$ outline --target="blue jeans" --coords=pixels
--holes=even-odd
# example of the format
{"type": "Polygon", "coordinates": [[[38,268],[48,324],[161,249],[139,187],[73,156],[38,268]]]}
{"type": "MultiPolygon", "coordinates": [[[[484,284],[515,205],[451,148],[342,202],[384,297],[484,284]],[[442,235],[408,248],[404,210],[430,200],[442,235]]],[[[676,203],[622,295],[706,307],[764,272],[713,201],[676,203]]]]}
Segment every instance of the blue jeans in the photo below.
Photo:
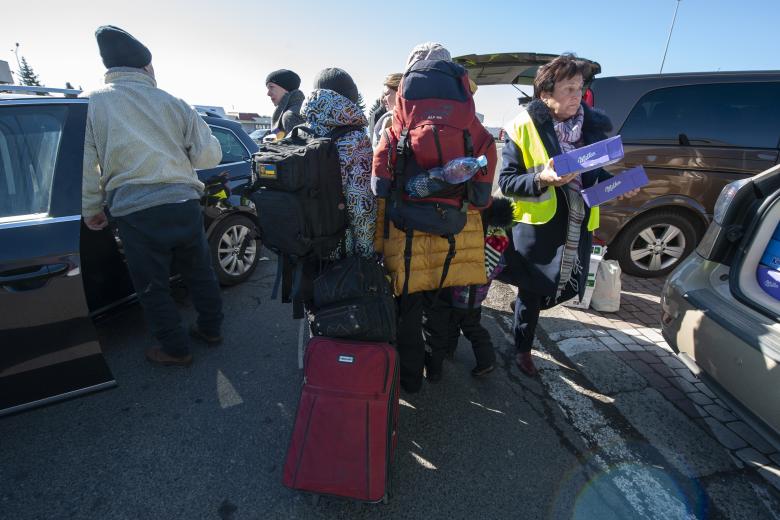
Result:
{"type": "Polygon", "coordinates": [[[180,274],[189,291],[192,302],[198,314],[197,323],[201,331],[210,336],[219,336],[223,319],[220,289],[212,264],[203,226],[203,214],[198,200],[190,200],[185,202],[157,206],[119,217],[114,217],[123,246],[131,278],[151,331],[165,353],[179,357],[189,354],[189,341],[170,291],[171,266],[180,274]]]}

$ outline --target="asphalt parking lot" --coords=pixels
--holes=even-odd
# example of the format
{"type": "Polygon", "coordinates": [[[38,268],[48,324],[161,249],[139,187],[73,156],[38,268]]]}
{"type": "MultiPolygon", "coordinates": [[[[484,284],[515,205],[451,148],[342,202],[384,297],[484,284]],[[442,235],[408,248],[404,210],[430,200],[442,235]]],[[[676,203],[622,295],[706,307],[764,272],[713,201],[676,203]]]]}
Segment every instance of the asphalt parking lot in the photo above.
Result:
{"type": "MultiPolygon", "coordinates": [[[[195,364],[189,369],[163,369],[146,364],[142,352],[149,343],[138,306],[101,323],[98,329],[108,362],[119,384],[117,388],[0,420],[0,518],[219,518],[224,519],[291,518],[776,518],[780,511],[780,493],[756,468],[741,462],[650,385],[628,364],[624,368],[592,343],[597,334],[564,307],[543,319],[537,354],[542,377],[533,380],[521,375],[512,362],[508,306],[512,289],[497,283],[486,305],[485,320],[499,354],[500,368],[483,381],[469,376],[474,357],[463,338],[454,362],[446,366],[444,382],[425,386],[419,395],[402,395],[400,438],[390,505],[362,505],[327,497],[314,506],[306,495],[282,487],[281,472],[302,378],[297,363],[299,325],[291,319],[291,308],[269,299],[276,262],[264,260],[250,282],[224,291],[226,320],[225,343],[217,348],[195,347],[195,364]]],[[[177,291],[184,313],[190,320],[193,315],[183,290],[177,291]]]]}

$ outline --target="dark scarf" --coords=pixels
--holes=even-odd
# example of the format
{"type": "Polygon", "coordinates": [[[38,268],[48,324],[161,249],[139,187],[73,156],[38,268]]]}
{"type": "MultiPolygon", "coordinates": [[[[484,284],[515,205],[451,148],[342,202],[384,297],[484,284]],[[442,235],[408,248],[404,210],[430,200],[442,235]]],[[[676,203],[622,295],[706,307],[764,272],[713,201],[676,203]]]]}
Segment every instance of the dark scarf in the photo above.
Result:
{"type": "Polygon", "coordinates": [[[295,89],[297,90],[290,91],[285,94],[279,104],[275,109],[272,116],[272,129],[278,129],[281,123],[281,119],[285,111],[289,110],[293,110],[296,114],[299,113],[304,100],[304,95],[301,90],[295,89]]]}

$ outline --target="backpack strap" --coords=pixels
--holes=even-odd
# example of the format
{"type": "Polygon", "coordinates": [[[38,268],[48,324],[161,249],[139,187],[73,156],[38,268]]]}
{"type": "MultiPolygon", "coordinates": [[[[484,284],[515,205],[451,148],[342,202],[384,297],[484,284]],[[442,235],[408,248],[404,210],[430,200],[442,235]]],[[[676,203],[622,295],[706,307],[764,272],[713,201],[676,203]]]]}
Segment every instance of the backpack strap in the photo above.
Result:
{"type": "Polygon", "coordinates": [[[271,299],[274,300],[278,297],[279,289],[282,281],[282,277],[284,262],[282,253],[277,256],[277,270],[273,287],[271,295],[271,299]]]}
{"type": "Polygon", "coordinates": [[[336,127],[325,136],[333,140],[337,140],[347,134],[353,131],[359,131],[363,132],[363,126],[351,125],[353,126],[348,126],[336,127]]]}
{"type": "Polygon", "coordinates": [[[437,125],[431,125],[433,128],[433,133],[434,141],[437,151],[439,164],[440,168],[444,166],[442,149],[439,136],[439,129],[437,125]]]}
{"type": "Polygon", "coordinates": [[[281,277],[282,281],[282,292],[281,299],[282,303],[291,303],[292,284],[293,270],[295,266],[290,256],[288,255],[281,255],[282,259],[282,273],[281,277]]]}
{"type": "Polygon", "coordinates": [[[476,285],[472,285],[467,287],[469,292],[468,297],[468,309],[473,309],[475,304],[476,298],[477,287],[476,285]]]}
{"type": "Polygon", "coordinates": [[[474,157],[474,150],[472,137],[468,129],[463,130],[464,145],[465,157],[474,157]]]}
{"type": "Polygon", "coordinates": [[[455,245],[455,236],[452,234],[448,234],[446,237],[448,241],[449,245],[448,251],[446,256],[438,289],[440,291],[447,276],[450,266],[452,259],[456,256],[455,245]]]}
{"type": "MultiPolygon", "coordinates": [[[[396,148],[396,159],[394,167],[394,178],[396,179],[396,184],[399,184],[397,180],[404,175],[406,159],[409,152],[408,135],[409,130],[407,128],[403,128],[400,135],[396,148]]],[[[399,183],[403,187],[403,182],[399,183]]]]}
{"type": "Polygon", "coordinates": [[[401,296],[404,297],[408,295],[409,280],[411,275],[410,273],[412,253],[413,237],[414,230],[411,228],[406,229],[406,237],[404,253],[404,265],[405,277],[401,296]]]}
{"type": "Polygon", "coordinates": [[[290,292],[293,310],[293,319],[301,319],[304,315],[303,301],[301,293],[301,289],[304,261],[298,261],[294,266],[294,272],[292,273],[291,288],[291,294],[290,292]]]}
{"type": "MultiPolygon", "coordinates": [[[[463,130],[464,147],[465,157],[474,157],[474,150],[472,137],[468,129],[463,130]]],[[[462,207],[465,211],[468,207],[469,201],[473,200],[473,180],[476,175],[467,181],[465,188],[465,194],[462,207]]]]}
{"type": "Polygon", "coordinates": [[[393,185],[391,189],[390,196],[386,198],[384,221],[383,239],[389,239],[389,221],[390,209],[392,205],[400,206],[403,202],[404,176],[406,161],[410,152],[408,133],[408,129],[404,128],[401,132],[396,148],[396,158],[393,170],[393,185]]]}

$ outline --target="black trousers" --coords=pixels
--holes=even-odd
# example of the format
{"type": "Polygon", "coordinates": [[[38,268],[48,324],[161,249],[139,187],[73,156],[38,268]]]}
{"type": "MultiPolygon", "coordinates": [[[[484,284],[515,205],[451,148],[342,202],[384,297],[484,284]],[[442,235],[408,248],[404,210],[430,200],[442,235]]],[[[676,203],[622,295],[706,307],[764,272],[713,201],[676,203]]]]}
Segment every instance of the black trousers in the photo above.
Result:
{"type": "Polygon", "coordinates": [[[461,331],[471,344],[475,357],[477,368],[486,368],[494,364],[496,360],[495,353],[490,335],[486,328],[481,323],[482,307],[478,306],[471,309],[466,309],[455,307],[451,308],[449,317],[447,351],[454,352],[456,348],[461,331]]]}
{"type": "Polygon", "coordinates": [[[418,391],[422,387],[423,371],[426,360],[426,339],[430,334],[443,340],[436,345],[441,349],[440,355],[442,360],[446,346],[447,328],[448,322],[433,318],[431,312],[438,309],[433,303],[437,290],[413,293],[398,298],[398,313],[397,348],[399,355],[401,385],[406,390],[412,392],[418,391]]]}
{"type": "Polygon", "coordinates": [[[530,352],[532,348],[541,308],[544,297],[536,293],[524,291],[520,288],[515,304],[513,329],[514,327],[514,334],[515,346],[518,352],[530,352]]]}
{"type": "Polygon", "coordinates": [[[180,274],[189,291],[192,302],[198,314],[197,323],[200,329],[208,335],[219,335],[223,319],[220,289],[213,269],[203,226],[203,214],[198,200],[190,200],[185,202],[158,206],[119,217],[114,217],[124,249],[130,273],[136,292],[153,335],[159,342],[163,351],[174,356],[183,356],[189,352],[189,341],[170,291],[171,265],[180,274]]]}

